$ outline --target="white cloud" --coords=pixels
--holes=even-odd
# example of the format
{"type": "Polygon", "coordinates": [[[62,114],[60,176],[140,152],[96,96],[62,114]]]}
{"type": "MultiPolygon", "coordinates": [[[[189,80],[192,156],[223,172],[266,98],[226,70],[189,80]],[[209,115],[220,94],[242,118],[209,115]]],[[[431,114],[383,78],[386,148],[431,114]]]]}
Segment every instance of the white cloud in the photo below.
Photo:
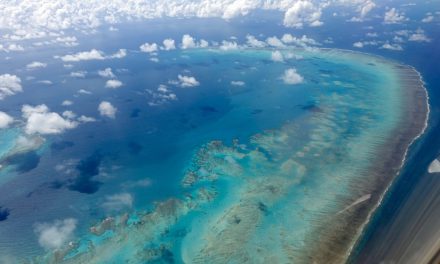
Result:
{"type": "Polygon", "coordinates": [[[104,101],[103,101],[99,104],[98,109],[99,113],[103,116],[105,116],[111,118],[115,118],[115,115],[117,111],[117,108],[113,106],[110,102],[104,101]]]}
{"type": "Polygon", "coordinates": [[[169,38],[170,39],[167,39],[163,40],[163,44],[164,48],[162,49],[167,50],[174,50],[176,48],[175,43],[175,41],[174,40],[169,38]]]}
{"type": "Polygon", "coordinates": [[[247,41],[247,45],[251,47],[260,48],[262,48],[266,46],[266,43],[263,41],[261,41],[257,39],[253,36],[251,35],[247,35],[246,37],[247,41]]]}
{"type": "Polygon", "coordinates": [[[320,20],[322,12],[321,8],[314,5],[311,1],[307,0],[299,0],[294,3],[286,12],[284,16],[284,20],[283,22],[285,26],[289,27],[302,28],[305,22],[310,26],[320,26],[323,24],[320,20]]]}
{"type": "Polygon", "coordinates": [[[107,80],[106,84],[105,85],[106,89],[107,88],[115,89],[120,87],[124,84],[120,81],[115,79],[110,79],[112,80],[107,80]]]}
{"type": "Polygon", "coordinates": [[[108,68],[103,69],[105,70],[100,70],[98,71],[98,75],[104,78],[114,78],[116,77],[112,71],[112,69],[108,67],[108,68]]]}
{"type": "Polygon", "coordinates": [[[158,50],[158,45],[155,43],[149,44],[151,43],[145,43],[143,44],[139,47],[142,52],[150,53],[155,52],[158,50]]]}
{"type": "Polygon", "coordinates": [[[177,100],[177,95],[169,90],[167,86],[162,84],[157,88],[157,91],[147,90],[147,93],[151,95],[151,100],[147,103],[151,106],[154,106],[161,105],[167,102],[177,100]]]}
{"type": "Polygon", "coordinates": [[[54,83],[52,81],[48,80],[41,80],[37,81],[37,83],[49,85],[52,85],[54,83]]]}
{"type": "Polygon", "coordinates": [[[313,39],[306,36],[307,35],[301,35],[303,36],[299,38],[294,36],[290,34],[284,34],[281,39],[285,44],[292,44],[301,47],[306,47],[310,45],[311,46],[316,46],[320,45],[320,43],[313,39]]]}
{"type": "Polygon", "coordinates": [[[108,58],[112,58],[110,59],[114,58],[119,59],[124,58],[127,54],[127,50],[125,49],[119,49],[117,52],[107,57],[108,58]]]}
{"type": "Polygon", "coordinates": [[[282,77],[281,77],[283,81],[287,84],[298,84],[303,82],[304,80],[304,78],[300,75],[298,74],[296,69],[292,68],[286,70],[285,71],[282,77]]]}
{"type": "Polygon", "coordinates": [[[67,110],[66,112],[65,110],[62,114],[63,117],[70,119],[72,119],[76,117],[76,115],[73,111],[67,110]]]}
{"type": "Polygon", "coordinates": [[[24,49],[21,45],[17,44],[10,44],[8,48],[6,48],[10,51],[24,51],[24,49]]]}
{"type": "MultiPolygon", "coordinates": [[[[12,51],[24,51],[24,49],[21,45],[13,43],[13,44],[6,45],[0,44],[0,51],[3,51],[8,53],[12,51]]],[[[4,34],[3,37],[5,36],[4,34]]]]}
{"type": "Polygon", "coordinates": [[[227,41],[223,40],[222,43],[219,48],[222,50],[226,50],[224,51],[231,50],[235,50],[239,48],[237,43],[233,41],[227,41]]]}
{"type": "Polygon", "coordinates": [[[164,17],[200,17],[204,18],[211,17],[217,17],[229,20],[235,17],[247,15],[254,10],[274,10],[285,12],[284,18],[286,26],[292,25],[296,26],[301,24],[320,25],[321,10],[334,2],[332,1],[325,2],[318,5],[313,4],[319,1],[309,0],[276,0],[272,1],[250,0],[208,0],[186,1],[175,0],[161,1],[129,0],[125,1],[115,0],[102,1],[96,0],[83,1],[47,0],[43,1],[23,0],[21,1],[0,1],[1,28],[8,29],[14,31],[9,37],[19,39],[27,39],[48,37],[51,33],[71,29],[88,32],[92,32],[99,27],[104,26],[114,29],[115,24],[136,20],[143,20],[164,17]]]}
{"type": "Polygon", "coordinates": [[[392,8],[386,12],[384,18],[384,23],[387,24],[395,24],[400,23],[407,20],[403,13],[399,13],[395,8],[392,8]]]}
{"type": "Polygon", "coordinates": [[[61,61],[62,60],[65,62],[74,62],[92,60],[104,60],[105,58],[103,52],[95,49],[93,49],[89,51],[79,52],[75,54],[66,55],[61,57],[61,61]]]}
{"type": "Polygon", "coordinates": [[[34,230],[38,237],[38,241],[40,245],[47,250],[53,250],[61,248],[64,245],[73,237],[73,233],[76,228],[77,224],[77,220],[72,218],[61,220],[57,220],[53,223],[39,223],[35,224],[34,230]]]}
{"type": "Polygon", "coordinates": [[[87,72],[88,71],[77,71],[75,72],[71,72],[70,75],[71,77],[80,78],[84,78],[86,76],[87,72]]]}
{"type": "Polygon", "coordinates": [[[127,53],[126,49],[120,49],[115,53],[108,56],[105,55],[102,51],[95,49],[91,49],[90,51],[86,51],[80,52],[74,54],[70,54],[62,56],[55,56],[55,58],[60,58],[62,61],[67,62],[75,62],[93,60],[101,60],[108,59],[121,58],[126,57],[127,53]]]}
{"type": "Polygon", "coordinates": [[[182,87],[194,87],[200,85],[200,83],[194,78],[196,77],[181,75],[179,73],[178,77],[179,85],[182,87]]]}
{"type": "Polygon", "coordinates": [[[231,85],[236,86],[244,86],[245,84],[245,82],[243,81],[231,81],[231,85]]]}
{"type": "Polygon", "coordinates": [[[60,134],[66,130],[75,128],[78,124],[77,122],[72,120],[68,117],[64,118],[57,113],[53,112],[49,112],[49,108],[44,104],[33,107],[29,105],[23,105],[22,110],[22,116],[26,119],[26,123],[25,130],[27,134],[60,134]]]}
{"type": "Polygon", "coordinates": [[[338,0],[337,2],[345,6],[352,6],[356,8],[356,12],[358,12],[358,16],[353,17],[348,21],[355,22],[360,22],[364,21],[368,14],[377,6],[373,1],[369,0],[338,0]]]}
{"type": "Polygon", "coordinates": [[[89,95],[93,93],[89,91],[84,89],[80,89],[78,92],[78,93],[82,94],[86,94],[89,95]]]}
{"type": "Polygon", "coordinates": [[[366,33],[366,36],[371,38],[375,38],[379,36],[378,35],[376,32],[370,32],[366,33]]]}
{"type": "Polygon", "coordinates": [[[376,7],[376,4],[372,1],[368,1],[370,0],[363,2],[363,4],[359,7],[358,11],[360,12],[360,16],[362,19],[365,18],[368,13],[370,13],[370,11],[376,7]]]}
{"type": "Polygon", "coordinates": [[[0,100],[4,99],[5,97],[13,95],[19,92],[22,92],[21,79],[15,75],[7,74],[3,74],[1,75],[0,76],[0,100]]]}
{"type": "Polygon", "coordinates": [[[34,61],[26,65],[26,68],[28,69],[43,68],[44,68],[48,65],[45,63],[40,62],[36,61],[34,61]]]}
{"type": "Polygon", "coordinates": [[[69,47],[73,47],[79,45],[78,41],[77,43],[77,38],[74,36],[67,36],[65,37],[57,37],[55,40],[55,42],[61,43],[63,45],[69,47]]]}
{"type": "Polygon", "coordinates": [[[23,105],[22,108],[22,116],[27,119],[28,118],[34,113],[47,113],[49,110],[49,108],[44,104],[40,105],[38,105],[34,107],[29,105],[23,105]]]}
{"type": "Polygon", "coordinates": [[[361,42],[355,42],[354,44],[353,42],[353,47],[359,48],[363,48],[364,46],[365,45],[361,42]]]}
{"type": "Polygon", "coordinates": [[[281,40],[275,36],[271,37],[270,37],[266,39],[267,44],[274,47],[283,47],[285,46],[281,40]]]}
{"type": "Polygon", "coordinates": [[[411,34],[408,39],[409,41],[420,42],[430,42],[431,40],[427,37],[422,29],[417,29],[415,33],[411,34]]]}
{"type": "Polygon", "coordinates": [[[204,48],[208,47],[209,45],[208,41],[207,41],[203,39],[201,39],[199,45],[199,47],[204,48]]]}
{"type": "Polygon", "coordinates": [[[284,60],[284,58],[281,52],[279,51],[273,51],[271,54],[271,60],[277,62],[283,62],[284,60]]]}
{"type": "Polygon", "coordinates": [[[82,115],[78,118],[78,121],[83,123],[94,122],[96,121],[96,119],[92,117],[89,117],[82,115]]]}
{"type": "Polygon", "coordinates": [[[116,194],[108,196],[106,196],[106,200],[105,201],[102,205],[106,210],[113,211],[117,211],[126,208],[131,208],[133,203],[133,198],[131,194],[127,193],[119,193],[121,194],[116,194]]]}
{"type": "Polygon", "coordinates": [[[193,48],[197,47],[197,46],[193,37],[188,34],[184,34],[182,38],[182,49],[186,49],[193,48]]]}
{"type": "Polygon", "coordinates": [[[398,44],[394,44],[386,43],[382,45],[381,48],[395,51],[402,51],[403,49],[404,48],[400,45],[398,44]]]}
{"type": "Polygon", "coordinates": [[[14,120],[13,118],[4,112],[0,111],[0,129],[8,128],[9,126],[14,120]]]}
{"type": "Polygon", "coordinates": [[[68,106],[73,105],[73,102],[69,100],[64,100],[61,105],[64,106],[68,106]]]}
{"type": "Polygon", "coordinates": [[[426,17],[421,20],[423,23],[429,23],[433,21],[434,21],[434,16],[431,14],[427,14],[426,17]]]}

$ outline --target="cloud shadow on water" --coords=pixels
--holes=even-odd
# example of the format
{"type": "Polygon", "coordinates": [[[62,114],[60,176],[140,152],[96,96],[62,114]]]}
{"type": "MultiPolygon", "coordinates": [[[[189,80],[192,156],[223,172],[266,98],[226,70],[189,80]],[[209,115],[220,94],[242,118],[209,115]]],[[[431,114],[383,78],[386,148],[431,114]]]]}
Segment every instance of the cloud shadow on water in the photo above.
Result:
{"type": "Polygon", "coordinates": [[[36,168],[38,165],[40,161],[40,156],[34,151],[24,153],[20,153],[13,155],[10,156],[5,159],[5,163],[9,165],[13,165],[16,166],[15,170],[20,173],[25,173],[30,171],[36,168]]]}
{"type": "Polygon", "coordinates": [[[78,172],[78,176],[74,179],[67,185],[68,189],[73,191],[77,191],[81,193],[92,194],[98,191],[102,184],[103,183],[92,179],[99,174],[99,168],[101,164],[103,158],[101,154],[96,152],[88,157],[80,161],[76,167],[78,172]]]}

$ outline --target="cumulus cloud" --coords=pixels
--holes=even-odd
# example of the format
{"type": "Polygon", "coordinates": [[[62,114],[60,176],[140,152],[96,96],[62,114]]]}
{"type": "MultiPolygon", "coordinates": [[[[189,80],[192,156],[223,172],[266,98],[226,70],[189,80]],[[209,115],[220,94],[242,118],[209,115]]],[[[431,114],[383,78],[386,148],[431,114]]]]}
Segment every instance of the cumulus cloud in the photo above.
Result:
{"type": "Polygon", "coordinates": [[[10,125],[14,120],[13,118],[4,112],[0,111],[0,129],[8,128],[10,125]]]}
{"type": "Polygon", "coordinates": [[[285,46],[283,42],[278,38],[275,36],[271,37],[270,37],[266,39],[267,44],[274,47],[283,47],[285,46]]]}
{"type": "Polygon", "coordinates": [[[99,104],[98,108],[98,112],[99,110],[100,115],[105,116],[111,118],[115,118],[115,115],[117,111],[117,108],[113,106],[110,102],[104,101],[103,101],[99,104]]]}
{"type": "Polygon", "coordinates": [[[78,118],[78,121],[84,123],[95,122],[96,120],[96,119],[92,117],[89,117],[82,115],[78,118]]]}
{"type": "Polygon", "coordinates": [[[172,39],[168,38],[168,39],[163,40],[163,49],[166,50],[174,50],[176,48],[175,43],[176,42],[172,39]]]}
{"type": "Polygon", "coordinates": [[[199,47],[204,48],[208,47],[209,45],[208,41],[207,41],[203,39],[201,39],[199,43],[199,47]]]}
{"type": "Polygon", "coordinates": [[[422,29],[418,29],[415,33],[411,34],[408,39],[409,41],[420,42],[430,42],[431,40],[427,37],[422,29]]]}
{"type": "Polygon", "coordinates": [[[124,58],[127,54],[127,50],[125,49],[119,49],[117,52],[109,56],[106,57],[109,58],[114,58],[119,59],[124,58]]]}
{"type": "Polygon", "coordinates": [[[322,12],[321,8],[315,5],[311,1],[305,0],[299,0],[294,3],[286,12],[284,16],[284,22],[283,20],[284,25],[288,27],[301,28],[303,27],[304,23],[306,23],[310,26],[320,26],[324,23],[320,21],[322,12]]]}
{"type": "Polygon", "coordinates": [[[339,3],[345,6],[351,6],[355,7],[356,11],[359,14],[356,16],[351,18],[349,21],[356,22],[360,22],[364,21],[367,16],[377,5],[371,0],[340,0],[336,2],[339,3]]]}
{"type": "Polygon", "coordinates": [[[60,134],[66,130],[71,129],[77,127],[78,123],[70,118],[71,116],[64,118],[57,113],[48,111],[50,110],[46,105],[42,104],[37,106],[23,105],[22,110],[22,115],[26,120],[25,130],[27,134],[60,134]]]}
{"type": "Polygon", "coordinates": [[[199,81],[196,80],[195,77],[182,75],[179,74],[178,77],[178,82],[181,87],[194,87],[200,85],[199,81]]]}
{"type": "Polygon", "coordinates": [[[376,6],[376,4],[372,1],[366,0],[368,1],[364,1],[360,7],[359,6],[358,10],[360,14],[361,19],[364,19],[368,13],[370,13],[376,6]]]}
{"type": "Polygon", "coordinates": [[[300,37],[296,37],[290,34],[284,34],[281,39],[282,42],[286,44],[299,46],[300,47],[314,46],[318,46],[321,44],[320,43],[313,39],[306,36],[307,35],[303,35],[300,37]]]}
{"type": "Polygon", "coordinates": [[[434,15],[433,17],[432,13],[428,12],[426,15],[426,17],[425,17],[420,21],[424,23],[429,23],[434,21],[434,15]]]}
{"type": "Polygon", "coordinates": [[[93,93],[89,91],[84,89],[81,89],[77,92],[80,94],[84,94],[89,95],[93,93]]]}
{"type": "Polygon", "coordinates": [[[143,44],[139,47],[142,52],[150,53],[155,52],[158,50],[158,45],[155,43],[149,44],[151,43],[145,43],[143,44]]]}
{"type": "Polygon", "coordinates": [[[284,60],[284,58],[281,52],[279,51],[273,51],[271,54],[271,60],[277,62],[283,62],[284,60]]]}
{"type": "Polygon", "coordinates": [[[400,23],[407,20],[407,19],[404,15],[404,14],[397,11],[396,8],[392,8],[386,12],[384,18],[384,23],[387,24],[395,24],[400,23]]]}
{"type": "Polygon", "coordinates": [[[364,46],[362,42],[355,42],[354,44],[353,42],[353,47],[359,48],[363,48],[364,46]]]}
{"type": "Polygon", "coordinates": [[[247,35],[246,38],[247,42],[246,42],[248,46],[258,48],[262,48],[266,46],[266,43],[257,39],[252,35],[247,35]]]}
{"type": "Polygon", "coordinates": [[[7,49],[9,51],[24,51],[24,49],[21,45],[17,44],[13,43],[15,44],[10,44],[7,49]]]}
{"type": "Polygon", "coordinates": [[[38,236],[38,242],[44,249],[49,250],[53,250],[61,248],[64,245],[72,238],[77,225],[77,220],[72,218],[61,220],[57,220],[52,223],[39,223],[35,224],[34,229],[35,232],[38,236]]]}
{"type": "Polygon", "coordinates": [[[196,43],[193,37],[188,34],[184,34],[182,38],[182,49],[186,49],[193,48],[197,47],[196,43]]]}
{"type": "Polygon", "coordinates": [[[104,78],[114,78],[116,77],[112,71],[112,69],[108,67],[108,68],[103,69],[105,70],[100,70],[98,71],[98,75],[104,78]]]}
{"type": "Polygon", "coordinates": [[[0,44],[0,51],[3,51],[8,53],[12,51],[24,51],[24,48],[20,45],[16,44],[12,44],[6,45],[0,44]]]}
{"type": "Polygon", "coordinates": [[[381,46],[382,49],[386,49],[394,51],[402,51],[403,49],[404,48],[400,45],[398,44],[394,44],[386,43],[381,46]]]}
{"type": "Polygon", "coordinates": [[[226,40],[222,41],[222,43],[219,48],[222,50],[226,50],[224,51],[231,50],[235,50],[239,48],[238,44],[236,42],[232,41],[224,41],[226,40]]]}
{"type": "Polygon", "coordinates": [[[119,193],[121,194],[116,194],[108,196],[106,196],[105,201],[102,205],[106,210],[111,211],[118,211],[127,208],[131,208],[133,203],[133,198],[131,194],[127,193],[119,193]]]}
{"type": "Polygon", "coordinates": [[[177,100],[177,95],[171,91],[170,91],[166,85],[160,84],[156,91],[148,90],[147,91],[148,95],[149,93],[151,97],[151,100],[147,103],[151,106],[156,106],[161,105],[167,102],[177,100]]]}
{"type": "MultiPolygon", "coordinates": [[[[321,16],[325,8],[342,4],[355,6],[360,18],[365,16],[376,6],[372,0],[337,0],[327,1],[305,0],[274,0],[270,1],[252,0],[208,0],[186,1],[177,0],[159,1],[131,0],[127,1],[113,0],[103,1],[95,0],[83,1],[47,0],[43,1],[27,0],[20,1],[0,1],[1,27],[15,32],[7,37],[11,39],[26,39],[47,38],[56,31],[60,32],[70,29],[92,32],[99,27],[105,26],[111,30],[116,30],[116,24],[135,20],[144,20],[165,17],[176,17],[181,18],[198,17],[203,18],[216,17],[228,20],[240,16],[244,16],[256,10],[275,10],[280,11],[284,18],[284,25],[290,27],[317,26],[322,25],[321,16]]],[[[67,39],[62,43],[77,43],[67,39]]],[[[68,38],[61,35],[56,37],[68,38]]]]}
{"type": "Polygon", "coordinates": [[[19,92],[22,92],[21,79],[15,75],[7,74],[3,74],[1,75],[0,76],[0,100],[4,99],[5,97],[13,95],[19,92]]]}
{"type": "Polygon", "coordinates": [[[26,68],[29,69],[44,68],[48,65],[45,63],[40,62],[36,61],[34,61],[26,65],[26,68]]]}
{"type": "Polygon", "coordinates": [[[298,84],[303,82],[304,80],[304,78],[299,74],[298,74],[296,69],[295,68],[291,68],[286,70],[285,71],[282,77],[281,77],[284,82],[284,83],[293,85],[294,84],[298,84]]]}
{"type": "Polygon", "coordinates": [[[115,24],[136,19],[151,19],[161,17],[220,17],[228,20],[238,16],[244,16],[257,9],[287,11],[294,14],[285,17],[297,16],[291,19],[297,22],[303,18],[307,24],[314,25],[321,23],[315,18],[320,16],[320,7],[314,6],[311,0],[279,0],[271,1],[249,0],[240,1],[232,0],[217,0],[181,1],[177,0],[163,1],[156,1],[134,0],[127,1],[111,0],[104,2],[96,0],[86,1],[66,1],[62,0],[42,1],[25,0],[17,2],[0,1],[0,13],[2,28],[12,29],[20,29],[20,32],[13,35],[21,39],[40,38],[50,35],[46,32],[60,31],[69,29],[84,30],[95,29],[105,24],[111,24],[111,30],[115,24]],[[300,1],[301,5],[295,6],[300,1]]]}
{"type": "Polygon", "coordinates": [[[74,54],[65,55],[59,58],[65,62],[74,62],[92,60],[104,60],[105,58],[103,52],[95,49],[93,49],[89,51],[79,52],[75,54],[74,54]]]}
{"type": "Polygon", "coordinates": [[[86,76],[87,72],[88,71],[77,71],[75,72],[71,72],[70,75],[71,77],[80,78],[84,78],[86,76]]]}
{"type": "Polygon", "coordinates": [[[63,106],[69,106],[73,104],[73,102],[69,100],[65,100],[60,104],[63,106]]]}
{"type": "Polygon", "coordinates": [[[127,53],[126,49],[120,49],[115,53],[111,55],[107,56],[101,51],[96,49],[92,49],[89,51],[85,51],[72,54],[65,55],[60,57],[56,56],[56,58],[60,58],[62,61],[67,62],[76,62],[83,61],[96,60],[100,60],[116,58],[121,58],[126,57],[127,53]]]}
{"type": "Polygon", "coordinates": [[[120,87],[124,84],[120,81],[115,79],[110,79],[112,80],[107,80],[106,84],[105,85],[106,89],[107,88],[115,89],[120,87]]]}

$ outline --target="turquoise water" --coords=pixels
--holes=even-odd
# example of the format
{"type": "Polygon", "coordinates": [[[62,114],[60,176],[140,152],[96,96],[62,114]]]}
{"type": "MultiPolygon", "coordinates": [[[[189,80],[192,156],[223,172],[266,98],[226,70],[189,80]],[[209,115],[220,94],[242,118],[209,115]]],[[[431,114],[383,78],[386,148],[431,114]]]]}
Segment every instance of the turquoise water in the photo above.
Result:
{"type": "MultiPolygon", "coordinates": [[[[126,85],[118,90],[108,90],[96,84],[100,79],[72,81],[65,90],[53,93],[50,108],[57,111],[56,104],[67,98],[77,101],[71,109],[79,114],[96,115],[97,102],[106,99],[119,108],[115,120],[101,118],[95,123],[81,124],[78,128],[61,135],[50,137],[35,153],[38,157],[38,166],[28,171],[13,170],[2,182],[1,190],[21,186],[5,200],[12,212],[1,227],[0,251],[25,258],[41,254],[40,261],[47,262],[54,258],[74,263],[133,263],[146,262],[225,263],[303,262],[312,252],[312,245],[319,241],[319,230],[342,215],[353,213],[350,206],[358,199],[367,195],[360,184],[378,153],[403,120],[404,97],[396,68],[392,64],[371,56],[332,50],[282,50],[285,58],[296,56],[281,63],[271,62],[271,50],[250,50],[229,51],[197,50],[160,53],[158,63],[149,62],[139,56],[129,55],[126,61],[112,66],[129,69],[119,77],[126,85]],[[68,218],[76,218],[77,228],[69,239],[75,242],[57,249],[55,254],[42,250],[34,224],[68,218]],[[294,67],[305,81],[293,85],[282,82],[283,71],[294,67]],[[174,83],[179,75],[195,76],[200,85],[193,87],[180,87],[174,83]],[[178,100],[162,100],[157,89],[162,83],[178,100]],[[92,95],[72,96],[80,86],[93,91],[92,95]],[[133,203],[110,203],[114,197],[131,197],[133,203]]],[[[5,130],[3,137],[17,137],[15,130],[5,130]]],[[[89,71],[100,69],[103,65],[85,65],[89,71]]],[[[29,157],[17,165],[30,163],[29,157]]]]}

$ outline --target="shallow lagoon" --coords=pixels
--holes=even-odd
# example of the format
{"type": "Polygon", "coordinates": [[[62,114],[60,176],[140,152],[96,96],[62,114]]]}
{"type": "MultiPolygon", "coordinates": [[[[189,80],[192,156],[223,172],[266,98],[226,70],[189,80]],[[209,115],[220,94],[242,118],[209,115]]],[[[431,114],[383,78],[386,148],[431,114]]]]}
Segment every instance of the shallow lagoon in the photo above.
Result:
{"type": "MultiPolygon", "coordinates": [[[[99,118],[97,122],[85,124],[60,136],[46,138],[45,144],[38,149],[38,166],[25,172],[16,169],[13,178],[10,173],[0,188],[2,192],[12,188],[17,190],[2,198],[2,205],[10,209],[8,219],[2,222],[1,250],[7,254],[29,257],[42,254],[33,227],[38,222],[52,222],[56,219],[75,218],[78,222],[75,243],[57,252],[56,257],[75,262],[137,261],[212,262],[305,262],[319,250],[327,251],[328,241],[340,242],[336,247],[341,252],[355,242],[353,237],[340,241],[334,233],[342,234],[349,228],[354,233],[365,220],[368,200],[377,201],[381,192],[368,185],[370,172],[389,138],[406,124],[408,95],[396,65],[376,57],[334,50],[283,50],[284,63],[270,61],[272,50],[252,50],[228,51],[196,50],[159,53],[159,63],[145,61],[145,57],[132,53],[124,60],[112,66],[125,85],[117,90],[106,89],[101,79],[91,74],[85,79],[70,80],[68,89],[41,88],[40,92],[46,94],[51,89],[51,97],[44,102],[54,111],[62,111],[61,102],[67,98],[75,103],[67,108],[80,115],[94,116],[100,99],[109,100],[119,109],[115,120],[99,118]],[[282,75],[288,68],[294,68],[305,78],[303,83],[292,85],[283,83],[282,75]],[[196,77],[201,85],[194,87],[180,87],[174,83],[179,74],[196,77]],[[166,99],[157,87],[167,85],[166,95],[173,93],[178,99],[166,99]],[[114,204],[115,197],[131,197],[133,203],[114,204]],[[358,214],[363,215],[348,228],[347,219],[358,214]],[[79,86],[89,90],[92,94],[78,94],[79,86]],[[96,230],[91,234],[88,229],[94,225],[96,230]]],[[[107,66],[99,62],[81,65],[91,73],[107,66]]],[[[49,253],[44,259],[48,262],[53,256],[49,253]]],[[[335,259],[344,259],[345,255],[341,253],[335,259]]],[[[23,164],[33,161],[24,158],[23,164]]],[[[3,168],[3,172],[15,168],[3,168]]]]}

